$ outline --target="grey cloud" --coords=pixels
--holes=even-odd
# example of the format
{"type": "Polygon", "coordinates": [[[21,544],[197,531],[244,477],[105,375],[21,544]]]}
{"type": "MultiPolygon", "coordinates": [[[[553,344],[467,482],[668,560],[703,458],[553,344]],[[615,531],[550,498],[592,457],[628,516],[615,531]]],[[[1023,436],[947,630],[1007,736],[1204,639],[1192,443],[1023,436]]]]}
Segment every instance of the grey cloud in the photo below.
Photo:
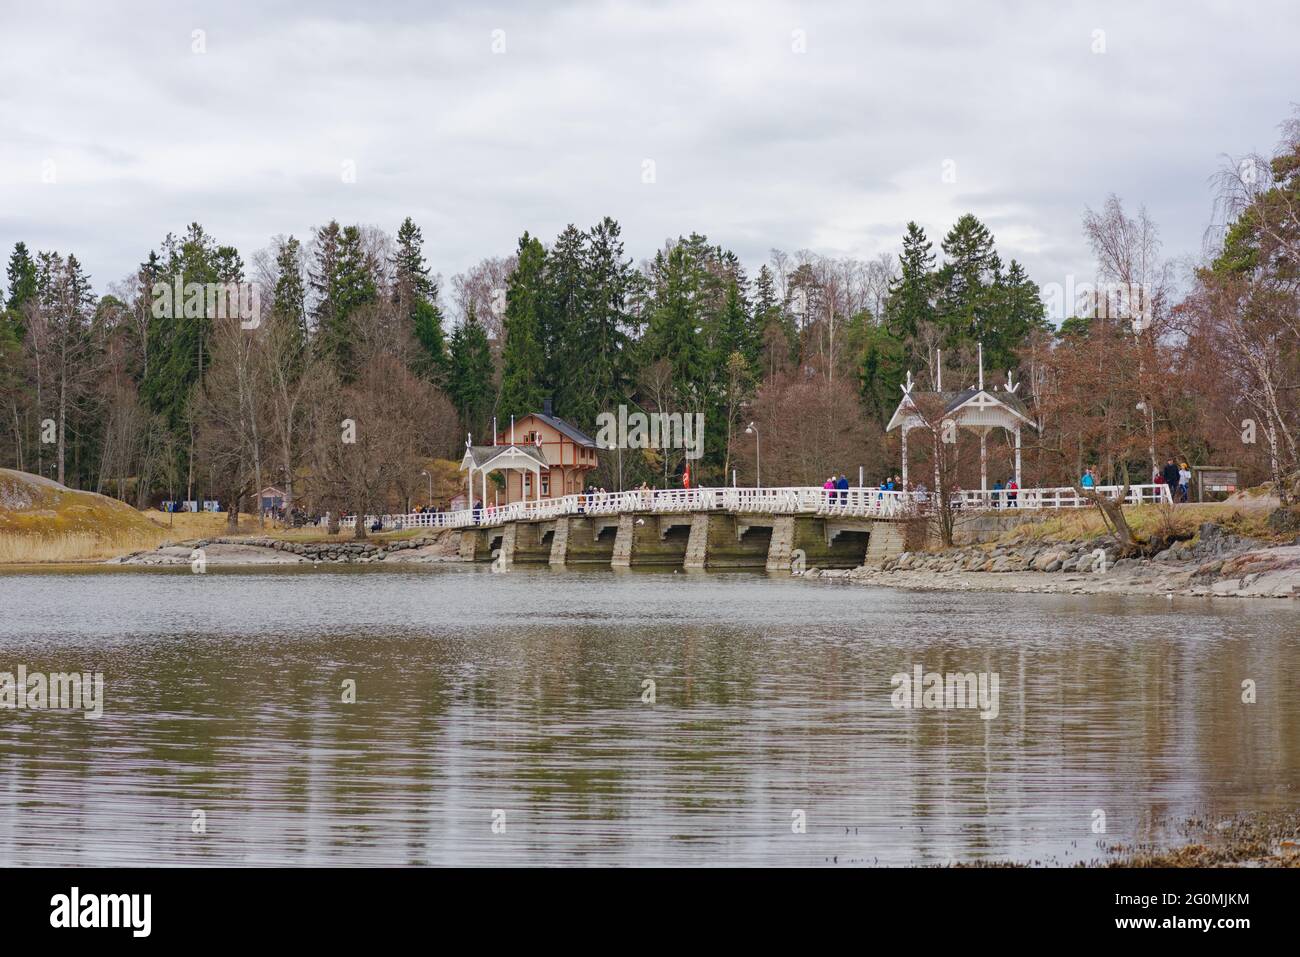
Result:
{"type": "Polygon", "coordinates": [[[1270,148],[1295,95],[1294,53],[1300,9],[1281,1],[1258,4],[1250,16],[1227,4],[835,3],[492,3],[443,12],[419,3],[269,5],[233,0],[222,5],[145,3],[126,8],[89,2],[23,6],[5,14],[0,73],[0,248],[16,241],[78,253],[101,289],[131,271],[166,233],[197,219],[249,259],[277,233],[300,235],[331,218],[394,227],[408,213],[424,226],[431,265],[447,276],[486,256],[507,255],[524,228],[549,240],[568,221],[586,225],[607,213],[623,221],[628,250],[639,262],[670,237],[695,230],[734,248],[756,269],[771,247],[867,257],[896,249],[906,221],[916,219],[937,241],[960,213],[972,211],[995,230],[1004,258],[1019,258],[1041,283],[1092,270],[1079,216],[1113,192],[1153,213],[1171,256],[1196,254],[1211,209],[1207,179],[1224,154],[1270,148]],[[342,161],[357,162],[357,183],[341,183],[342,161]],[[193,30],[205,30],[206,54],[191,53],[193,30]],[[505,30],[506,53],[492,54],[493,30],[505,30]],[[640,182],[645,159],[656,162],[656,183],[640,182]],[[40,182],[45,161],[55,162],[58,183],[40,182]],[[1091,52],[1095,29],[1105,30],[1106,53],[1091,52]],[[947,159],[956,162],[957,182],[940,180],[947,159]],[[802,30],[807,52],[792,50],[794,30],[802,30]]]}

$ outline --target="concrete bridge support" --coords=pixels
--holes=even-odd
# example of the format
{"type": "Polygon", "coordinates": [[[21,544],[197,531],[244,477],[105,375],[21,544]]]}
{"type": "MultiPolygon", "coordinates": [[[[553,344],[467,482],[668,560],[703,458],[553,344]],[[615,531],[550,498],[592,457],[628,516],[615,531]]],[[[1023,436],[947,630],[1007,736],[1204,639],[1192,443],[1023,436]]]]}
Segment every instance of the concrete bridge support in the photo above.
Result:
{"type": "Polygon", "coordinates": [[[555,523],[551,521],[528,522],[524,521],[509,522],[501,527],[501,554],[506,564],[540,564],[548,561],[552,547],[551,538],[555,529],[555,523]]]}
{"type": "Polygon", "coordinates": [[[897,556],[906,550],[906,524],[898,522],[874,521],[872,526],[864,564],[875,564],[897,556]]]}
{"type": "Polygon", "coordinates": [[[556,519],[548,560],[554,566],[597,563],[609,566],[614,553],[615,541],[620,522],[619,516],[597,517],[570,517],[556,519]]]}
{"type": "Polygon", "coordinates": [[[610,564],[614,567],[653,566],[681,566],[685,558],[693,516],[689,514],[658,515],[647,513],[625,513],[620,516],[610,564]]]}
{"type": "Polygon", "coordinates": [[[870,520],[825,518],[818,516],[796,516],[775,516],[765,566],[770,571],[789,571],[796,553],[802,553],[804,568],[856,568],[864,562],[874,522],[870,520]]]}
{"type": "Polygon", "coordinates": [[[694,513],[683,563],[685,568],[731,568],[764,567],[767,558],[772,531],[771,522],[755,521],[728,514],[710,513],[694,513]]]}
{"type": "Polygon", "coordinates": [[[492,560],[491,550],[501,547],[504,536],[503,526],[482,528],[477,527],[461,529],[460,555],[461,561],[476,562],[488,562],[492,560]]]}

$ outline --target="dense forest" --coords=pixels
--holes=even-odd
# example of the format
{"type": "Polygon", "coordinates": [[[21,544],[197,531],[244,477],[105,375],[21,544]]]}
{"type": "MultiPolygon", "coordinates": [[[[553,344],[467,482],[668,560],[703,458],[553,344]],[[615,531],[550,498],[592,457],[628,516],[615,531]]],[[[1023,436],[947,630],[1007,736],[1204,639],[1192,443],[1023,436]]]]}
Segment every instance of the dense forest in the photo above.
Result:
{"type": "MultiPolygon", "coordinates": [[[[458,458],[469,434],[486,442],[493,424],[553,402],[556,413],[593,433],[597,415],[623,404],[642,411],[704,413],[704,459],[691,465],[696,484],[753,483],[756,446],[744,430],[752,421],[761,436],[764,484],[820,484],[827,474],[864,469],[871,481],[897,469],[897,437],[884,431],[909,370],[922,388],[959,388],[974,384],[979,347],[989,383],[1015,376],[1039,429],[1026,440],[1026,484],[1062,484],[1094,464],[1105,479],[1143,481],[1163,458],[1242,466],[1249,481],[1274,480],[1285,490],[1297,468],[1300,223],[1300,130],[1293,121],[1276,155],[1233,162],[1219,177],[1218,233],[1203,262],[1177,276],[1145,211],[1130,212],[1113,196],[1081,222],[1096,259],[1090,292],[1057,315],[1021,264],[1000,254],[989,228],[965,214],[940,238],[909,223],[898,251],[869,261],[776,251],[753,273],[728,248],[694,232],[668,242],[644,263],[632,262],[615,219],[566,228],[549,243],[525,231],[510,254],[486,259],[444,284],[425,257],[421,228],[408,217],[393,233],[330,221],[306,237],[278,236],[248,260],[196,223],[164,237],[133,274],[97,296],[77,255],[13,245],[0,296],[0,463],[144,505],[164,499],[212,498],[249,507],[258,489],[273,483],[313,509],[374,511],[426,498],[421,472],[435,459],[458,458]],[[252,289],[255,313],[221,308],[221,292],[252,289]]],[[[628,450],[604,457],[594,480],[607,488],[678,482],[681,450],[628,450]]],[[[916,474],[925,475],[926,443],[916,443],[916,474]]]]}

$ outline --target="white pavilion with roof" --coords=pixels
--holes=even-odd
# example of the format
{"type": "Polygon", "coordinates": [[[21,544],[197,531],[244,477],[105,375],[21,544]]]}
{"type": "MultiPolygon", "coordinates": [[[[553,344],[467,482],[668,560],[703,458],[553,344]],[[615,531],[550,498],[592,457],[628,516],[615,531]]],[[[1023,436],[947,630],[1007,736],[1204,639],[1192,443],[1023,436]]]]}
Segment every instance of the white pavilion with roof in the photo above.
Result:
{"type": "MultiPolygon", "coordinates": [[[[904,487],[908,487],[908,433],[917,428],[932,428],[921,411],[918,399],[930,407],[943,409],[939,421],[953,424],[952,441],[954,445],[958,431],[965,428],[979,435],[981,491],[988,491],[987,439],[991,431],[1000,428],[1012,434],[1014,445],[1014,479],[1017,486],[1021,486],[1021,431],[1026,425],[1033,430],[1037,426],[1016,394],[1021,383],[1013,383],[1009,372],[1006,388],[995,387],[990,391],[985,388],[981,345],[979,349],[979,369],[977,386],[958,391],[944,391],[942,387],[941,355],[935,391],[929,392],[915,391],[911,371],[901,386],[903,397],[889,422],[886,431],[900,429],[902,469],[901,476],[904,487]]],[[[936,461],[936,488],[939,484],[938,465],[936,461]]]]}

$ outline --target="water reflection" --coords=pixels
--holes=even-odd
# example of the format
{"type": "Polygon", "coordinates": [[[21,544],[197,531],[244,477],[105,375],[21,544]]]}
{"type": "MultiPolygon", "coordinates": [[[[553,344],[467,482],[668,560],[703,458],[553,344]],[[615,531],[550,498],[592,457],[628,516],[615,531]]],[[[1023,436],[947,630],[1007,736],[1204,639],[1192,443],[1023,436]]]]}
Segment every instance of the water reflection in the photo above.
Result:
{"type": "Polygon", "coordinates": [[[0,711],[0,864],[523,864],[920,863],[1009,858],[1067,863],[1096,856],[1092,811],[1106,811],[1109,840],[1153,837],[1184,813],[1293,807],[1300,778],[1297,612],[1287,605],[1078,596],[914,594],[752,575],[626,574],[449,568],[219,571],[103,571],[0,575],[0,669],[104,671],[106,715],[96,722],[68,712],[0,711]],[[919,663],[934,671],[988,671],[1000,674],[1000,717],[984,722],[975,711],[895,711],[889,677],[919,663]],[[1258,682],[1258,704],[1241,703],[1241,679],[1258,682]],[[343,681],[356,681],[357,703],[343,704],[343,681]],[[192,834],[193,811],[205,812],[206,834],[192,834]],[[655,704],[642,703],[645,679],[655,681],[655,704]],[[806,834],[791,828],[796,810],[806,813],[806,834]],[[504,811],[505,833],[493,833],[493,811],[504,811]]]}

